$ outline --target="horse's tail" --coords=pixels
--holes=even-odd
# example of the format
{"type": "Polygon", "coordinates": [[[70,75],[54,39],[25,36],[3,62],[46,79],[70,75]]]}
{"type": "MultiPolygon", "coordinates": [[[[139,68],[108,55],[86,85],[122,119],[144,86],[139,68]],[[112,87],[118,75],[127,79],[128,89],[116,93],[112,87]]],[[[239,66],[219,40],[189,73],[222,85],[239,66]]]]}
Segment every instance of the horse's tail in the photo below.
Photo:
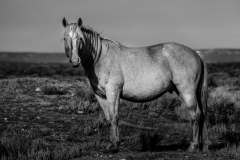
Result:
{"type": "Polygon", "coordinates": [[[208,76],[206,64],[204,59],[203,55],[200,54],[202,53],[198,53],[199,57],[200,56],[202,64],[201,75],[200,80],[198,86],[197,97],[199,104],[200,102],[201,108],[205,117],[207,116],[207,108],[208,92],[208,76]]]}

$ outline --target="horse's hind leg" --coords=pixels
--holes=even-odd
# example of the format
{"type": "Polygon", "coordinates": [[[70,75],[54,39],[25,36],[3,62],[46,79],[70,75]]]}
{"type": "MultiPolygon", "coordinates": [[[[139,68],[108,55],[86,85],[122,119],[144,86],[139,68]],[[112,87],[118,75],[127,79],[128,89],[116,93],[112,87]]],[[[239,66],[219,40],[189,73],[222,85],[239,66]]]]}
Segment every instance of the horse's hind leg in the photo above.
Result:
{"type": "Polygon", "coordinates": [[[192,127],[192,132],[191,143],[188,149],[190,151],[192,151],[198,148],[200,143],[200,123],[200,122],[201,113],[202,114],[197,100],[196,93],[193,89],[191,90],[186,90],[183,92],[180,91],[180,95],[183,100],[184,104],[185,102],[185,107],[186,107],[189,113],[191,121],[192,127]]]}

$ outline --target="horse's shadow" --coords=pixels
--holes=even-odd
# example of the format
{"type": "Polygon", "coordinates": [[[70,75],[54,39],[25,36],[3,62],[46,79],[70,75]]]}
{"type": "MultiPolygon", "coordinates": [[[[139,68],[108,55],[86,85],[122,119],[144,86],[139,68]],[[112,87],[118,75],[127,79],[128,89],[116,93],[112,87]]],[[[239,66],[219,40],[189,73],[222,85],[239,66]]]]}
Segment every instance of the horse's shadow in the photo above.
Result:
{"type": "Polygon", "coordinates": [[[150,151],[154,152],[161,151],[173,151],[182,150],[186,150],[190,143],[188,142],[186,141],[188,140],[183,139],[181,142],[173,144],[161,145],[161,141],[162,141],[164,137],[156,133],[152,135],[148,132],[140,135],[141,151],[145,152],[146,151],[150,151]]]}
{"type": "MultiPolygon", "coordinates": [[[[190,144],[188,141],[188,143],[182,144],[181,143],[179,144],[163,145],[156,145],[153,151],[157,151],[155,152],[160,151],[187,151],[188,148],[190,144]]],[[[215,151],[220,150],[226,147],[227,145],[227,143],[217,143],[209,145],[209,150],[211,151],[215,151]]]]}
{"type": "MultiPolygon", "coordinates": [[[[153,152],[166,151],[186,151],[188,148],[190,144],[190,143],[187,139],[183,138],[183,140],[177,143],[164,145],[161,145],[161,140],[164,138],[158,134],[151,135],[150,133],[146,133],[141,135],[140,134],[141,151],[144,152],[149,151],[153,152]]],[[[221,149],[226,147],[229,144],[226,142],[218,142],[214,143],[213,142],[210,146],[209,144],[209,149],[210,151],[214,151],[221,150],[221,149]]]]}

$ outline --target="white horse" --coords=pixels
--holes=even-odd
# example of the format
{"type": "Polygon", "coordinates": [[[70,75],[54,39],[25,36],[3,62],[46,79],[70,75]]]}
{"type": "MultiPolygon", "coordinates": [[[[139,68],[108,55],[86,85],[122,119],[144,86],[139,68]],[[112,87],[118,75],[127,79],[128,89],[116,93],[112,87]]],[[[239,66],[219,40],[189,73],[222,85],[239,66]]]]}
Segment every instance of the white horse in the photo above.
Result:
{"type": "Polygon", "coordinates": [[[110,133],[110,143],[107,148],[108,151],[114,152],[118,151],[119,142],[118,119],[119,98],[134,102],[145,102],[153,100],[159,97],[165,93],[174,91],[180,96],[189,112],[192,124],[192,136],[191,143],[189,147],[189,152],[198,149],[208,150],[209,141],[206,123],[207,105],[207,73],[206,66],[200,55],[193,50],[180,44],[174,43],[165,43],[146,47],[134,48],[130,48],[108,39],[102,37],[96,32],[89,27],[82,26],[82,21],[80,17],[78,22],[69,24],[64,17],[62,23],[65,28],[64,37],[66,57],[68,57],[72,67],[78,67],[81,62],[89,81],[97,99],[105,114],[106,119],[110,122],[111,126],[110,133]]]}

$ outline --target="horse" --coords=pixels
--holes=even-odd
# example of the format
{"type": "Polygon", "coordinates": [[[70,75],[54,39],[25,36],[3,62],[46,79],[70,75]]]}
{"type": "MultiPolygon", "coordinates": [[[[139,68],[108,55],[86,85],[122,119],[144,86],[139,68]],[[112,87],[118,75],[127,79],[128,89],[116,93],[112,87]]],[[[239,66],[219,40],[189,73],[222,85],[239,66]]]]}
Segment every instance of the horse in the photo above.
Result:
{"type": "Polygon", "coordinates": [[[170,93],[175,92],[182,99],[183,103],[189,114],[192,127],[192,133],[190,145],[188,148],[189,152],[198,150],[207,151],[210,143],[208,136],[206,121],[207,115],[207,100],[208,96],[207,73],[206,65],[202,56],[190,48],[180,44],[172,42],[165,43],[144,47],[127,47],[118,42],[103,37],[88,26],[83,26],[81,17],[76,23],[68,23],[64,16],[62,23],[64,30],[64,34],[63,39],[64,43],[65,53],[72,67],[77,68],[81,63],[88,78],[92,89],[104,113],[106,119],[110,124],[110,141],[105,150],[113,153],[118,151],[120,145],[118,124],[119,120],[118,112],[121,99],[133,102],[146,102],[151,101],[159,97],[168,92],[170,93]]]}

